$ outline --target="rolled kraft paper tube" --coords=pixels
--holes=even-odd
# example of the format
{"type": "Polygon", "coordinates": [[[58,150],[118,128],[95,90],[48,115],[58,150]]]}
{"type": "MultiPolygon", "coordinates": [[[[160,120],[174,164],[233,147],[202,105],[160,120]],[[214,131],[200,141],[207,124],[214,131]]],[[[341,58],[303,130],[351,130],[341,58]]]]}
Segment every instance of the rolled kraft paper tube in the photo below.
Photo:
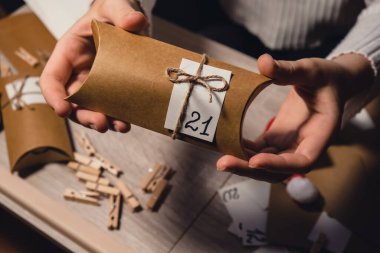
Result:
{"type": "MultiPolygon", "coordinates": [[[[66,100],[78,104],[84,107],[162,134],[171,135],[172,131],[164,128],[165,119],[174,83],[170,82],[165,74],[166,68],[171,67],[178,68],[183,58],[198,62],[202,60],[202,55],[143,36],[129,33],[119,28],[93,20],[92,29],[97,53],[88,77],[82,86],[66,100]]],[[[242,158],[246,158],[241,142],[242,123],[247,107],[259,92],[269,85],[270,79],[264,76],[213,59],[208,57],[207,65],[231,71],[232,77],[227,91],[213,142],[208,142],[181,134],[178,139],[197,145],[242,158]]]]}

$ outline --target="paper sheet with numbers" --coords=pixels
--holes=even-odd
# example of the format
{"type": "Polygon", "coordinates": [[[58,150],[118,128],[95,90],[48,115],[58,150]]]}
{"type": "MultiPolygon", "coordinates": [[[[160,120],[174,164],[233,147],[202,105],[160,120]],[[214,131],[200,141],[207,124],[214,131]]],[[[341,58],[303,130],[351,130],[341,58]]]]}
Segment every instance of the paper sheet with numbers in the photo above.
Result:
{"type": "Polygon", "coordinates": [[[269,203],[270,187],[270,183],[254,180],[248,180],[222,188],[218,192],[221,199],[225,205],[229,213],[233,220],[233,224],[227,229],[242,239],[242,244],[248,246],[258,246],[267,244],[266,235],[267,211],[269,203]]]}
{"type": "MultiPolygon", "coordinates": [[[[186,111],[186,116],[183,121],[181,130],[178,132],[188,135],[211,142],[213,141],[226,92],[212,92],[212,103],[209,103],[209,94],[206,88],[196,84],[190,96],[188,107],[186,111]]],[[[173,88],[169,104],[164,127],[171,130],[174,130],[179,116],[180,116],[182,105],[185,99],[190,83],[181,83],[179,84],[173,84],[173,88]]],[[[229,84],[231,77],[231,71],[221,69],[206,65],[204,64],[201,76],[216,75],[222,76],[229,84]]],[[[186,59],[182,59],[179,68],[189,74],[195,75],[200,63],[186,59]]],[[[219,81],[210,81],[209,84],[214,87],[219,88],[223,87],[223,83],[219,81]]]]}

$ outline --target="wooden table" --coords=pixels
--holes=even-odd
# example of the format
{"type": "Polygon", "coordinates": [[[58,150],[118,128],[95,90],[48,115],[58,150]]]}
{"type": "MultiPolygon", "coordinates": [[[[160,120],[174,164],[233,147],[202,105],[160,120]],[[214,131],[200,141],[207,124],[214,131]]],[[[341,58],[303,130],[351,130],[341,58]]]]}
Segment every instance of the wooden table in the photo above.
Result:
{"type": "MultiPolygon", "coordinates": [[[[125,207],[122,212],[121,229],[117,231],[109,231],[106,227],[106,220],[108,209],[107,200],[99,207],[67,201],[62,197],[63,191],[66,187],[79,188],[83,187],[70,170],[61,164],[49,164],[22,177],[10,174],[4,132],[0,132],[0,202],[6,207],[40,231],[73,252],[248,252],[253,250],[242,246],[240,240],[227,232],[231,219],[216,193],[221,186],[247,179],[216,171],[215,164],[221,154],[204,150],[180,141],[174,141],[169,138],[138,127],[134,126],[129,134],[109,132],[102,134],[89,130],[70,122],[69,125],[72,132],[86,133],[98,151],[121,167],[124,173],[121,178],[128,184],[142,203],[147,201],[148,196],[139,191],[139,183],[153,163],[158,162],[168,164],[177,171],[170,182],[172,186],[167,198],[157,212],[143,211],[133,214],[125,207]]],[[[167,42],[198,52],[204,52],[213,57],[252,70],[256,70],[256,61],[250,57],[213,41],[189,32],[155,17],[154,37],[167,42]]],[[[267,121],[276,111],[287,90],[270,86],[254,103],[247,112],[248,116],[244,128],[244,135],[253,138],[260,134],[267,121]],[[253,124],[255,131],[250,131],[253,124]],[[256,110],[251,108],[261,108],[256,110]]]]}

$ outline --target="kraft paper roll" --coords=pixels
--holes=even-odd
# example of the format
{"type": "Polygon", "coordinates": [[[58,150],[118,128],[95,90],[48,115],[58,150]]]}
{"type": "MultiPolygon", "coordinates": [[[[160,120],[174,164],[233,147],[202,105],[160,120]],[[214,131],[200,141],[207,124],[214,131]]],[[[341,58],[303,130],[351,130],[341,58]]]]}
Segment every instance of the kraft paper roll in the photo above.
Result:
{"type": "MultiPolygon", "coordinates": [[[[87,79],[79,89],[66,99],[69,101],[78,104],[91,110],[98,111],[110,116],[165,135],[171,135],[172,131],[164,128],[165,120],[173,85],[165,75],[165,70],[169,67],[178,68],[183,57],[193,61],[200,62],[202,55],[143,36],[130,33],[105,23],[93,21],[92,27],[97,54],[87,79]]],[[[197,145],[240,157],[245,158],[245,153],[241,143],[242,123],[246,109],[258,93],[268,85],[270,80],[266,77],[208,57],[207,65],[232,71],[232,77],[226,95],[213,142],[208,142],[181,134],[179,139],[197,145]]]]}
{"type": "Polygon", "coordinates": [[[10,165],[12,172],[17,171],[51,162],[66,161],[72,159],[72,147],[66,123],[64,119],[57,116],[53,110],[46,104],[33,104],[18,110],[13,110],[11,105],[3,106],[10,103],[5,90],[5,85],[16,80],[24,79],[27,76],[40,76],[43,68],[42,64],[32,67],[18,57],[13,53],[20,47],[24,47],[30,54],[37,55],[36,50],[41,50],[52,51],[56,41],[33,13],[7,17],[0,22],[0,49],[6,56],[15,68],[18,74],[3,78],[0,78],[0,99],[2,107],[2,117],[6,138],[10,165]]]}

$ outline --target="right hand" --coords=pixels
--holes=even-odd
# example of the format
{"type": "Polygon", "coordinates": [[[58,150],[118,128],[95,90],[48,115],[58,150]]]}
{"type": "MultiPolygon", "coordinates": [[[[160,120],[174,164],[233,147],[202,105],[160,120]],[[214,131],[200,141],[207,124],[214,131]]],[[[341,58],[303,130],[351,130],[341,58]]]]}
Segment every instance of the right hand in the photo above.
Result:
{"type": "Polygon", "coordinates": [[[340,126],[344,107],[347,101],[356,95],[364,92],[369,89],[374,80],[374,74],[369,60],[361,54],[351,53],[341,55],[331,60],[319,58],[306,58],[295,61],[282,61],[274,60],[268,53],[258,58],[258,67],[261,74],[271,78],[277,85],[289,85],[293,86],[271,126],[257,139],[252,142],[248,141],[245,147],[252,152],[252,157],[247,161],[228,155],[224,156],[218,160],[217,167],[220,171],[232,172],[239,175],[272,182],[278,182],[293,174],[303,174],[311,170],[314,164],[331,142],[340,126]]]}
{"type": "Polygon", "coordinates": [[[112,24],[125,30],[138,33],[144,30],[148,24],[147,20],[143,13],[134,9],[131,5],[131,1],[125,0],[96,0],[91,7],[89,11],[72,26],[62,37],[57,43],[53,52],[41,76],[40,83],[43,94],[47,102],[60,117],[68,117],[86,127],[91,128],[100,132],[106,132],[108,129],[120,132],[127,132],[130,128],[129,123],[108,117],[102,113],[91,111],[63,99],[73,93],[84,81],[87,77],[95,56],[95,47],[92,39],[91,22],[94,19],[112,24]]]}

